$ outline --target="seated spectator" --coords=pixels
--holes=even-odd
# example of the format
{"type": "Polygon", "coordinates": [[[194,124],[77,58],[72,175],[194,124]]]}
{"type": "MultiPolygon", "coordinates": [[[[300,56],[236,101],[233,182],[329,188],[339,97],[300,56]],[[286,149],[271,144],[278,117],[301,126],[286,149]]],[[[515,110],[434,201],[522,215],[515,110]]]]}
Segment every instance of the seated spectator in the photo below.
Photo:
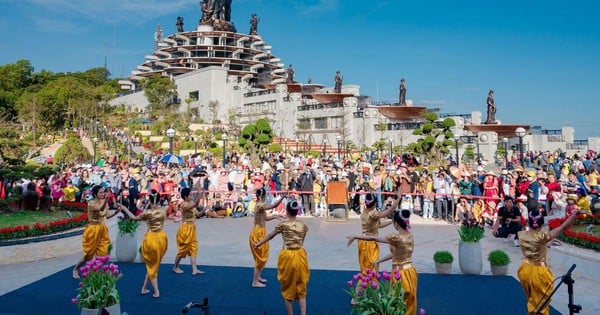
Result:
{"type": "Polygon", "coordinates": [[[479,223],[483,225],[485,223],[482,215],[485,204],[483,199],[477,199],[472,207],[472,214],[474,219],[479,223]]]}
{"type": "Polygon", "coordinates": [[[67,185],[64,189],[63,187],[63,200],[73,202],[75,202],[76,198],[75,194],[80,191],[79,190],[79,189],[73,185],[72,181],[70,180],[67,181],[67,185]]]}
{"type": "Polygon", "coordinates": [[[174,195],[170,196],[170,200],[167,211],[167,218],[174,221],[175,222],[180,222],[182,217],[182,215],[181,211],[179,207],[182,201],[178,196],[174,195]]]}
{"type": "Polygon", "coordinates": [[[471,206],[467,203],[467,201],[466,197],[462,196],[459,202],[456,206],[455,216],[454,218],[455,222],[462,221],[460,222],[465,221],[471,218],[472,216],[471,210],[471,206]]]}
{"type": "Polygon", "coordinates": [[[221,194],[217,193],[213,204],[211,208],[206,211],[206,216],[212,218],[225,218],[227,211],[221,194]]]}

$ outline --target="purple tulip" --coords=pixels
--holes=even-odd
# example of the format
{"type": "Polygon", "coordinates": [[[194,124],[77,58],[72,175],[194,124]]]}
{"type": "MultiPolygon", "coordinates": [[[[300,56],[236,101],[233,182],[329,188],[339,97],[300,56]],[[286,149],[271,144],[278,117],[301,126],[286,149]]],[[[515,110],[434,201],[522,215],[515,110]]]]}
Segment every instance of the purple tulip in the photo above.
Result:
{"type": "Polygon", "coordinates": [[[378,287],[378,283],[377,282],[373,282],[372,281],[371,286],[373,289],[377,289],[378,287]]]}
{"type": "Polygon", "coordinates": [[[383,278],[388,281],[392,278],[391,277],[390,273],[386,272],[383,273],[383,278]]]}
{"type": "Polygon", "coordinates": [[[351,287],[354,285],[353,281],[351,280],[347,282],[348,286],[351,287]]]}
{"type": "Polygon", "coordinates": [[[106,265],[102,267],[103,271],[105,272],[109,270],[110,269],[108,265],[107,267],[106,265]]]}
{"type": "Polygon", "coordinates": [[[425,315],[425,311],[422,307],[419,311],[419,315],[425,315]]]}
{"type": "Polygon", "coordinates": [[[375,277],[378,281],[381,279],[381,275],[378,273],[377,274],[376,272],[375,277]]]}
{"type": "Polygon", "coordinates": [[[359,273],[360,274],[355,274],[353,277],[354,281],[357,281],[361,278],[361,274],[359,273]]]}
{"type": "Polygon", "coordinates": [[[82,287],[83,286],[83,282],[79,282],[79,287],[82,287]]]}
{"type": "Polygon", "coordinates": [[[88,272],[82,272],[82,276],[83,278],[87,278],[88,274],[88,272]]]}
{"type": "Polygon", "coordinates": [[[402,276],[400,272],[396,273],[394,273],[394,278],[396,281],[400,280],[402,276]]]}
{"type": "Polygon", "coordinates": [[[72,298],[71,301],[74,305],[75,304],[77,303],[77,299],[76,298],[72,298]]]}
{"type": "Polygon", "coordinates": [[[113,273],[113,275],[117,276],[119,274],[118,270],[114,270],[113,273]]]}

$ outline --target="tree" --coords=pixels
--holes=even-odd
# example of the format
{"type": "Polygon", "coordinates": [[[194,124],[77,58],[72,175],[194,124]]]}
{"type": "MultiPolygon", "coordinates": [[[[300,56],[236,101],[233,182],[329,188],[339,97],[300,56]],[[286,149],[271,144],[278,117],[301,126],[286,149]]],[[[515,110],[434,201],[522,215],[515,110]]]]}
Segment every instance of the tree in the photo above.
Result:
{"type": "MultiPolygon", "coordinates": [[[[246,126],[242,129],[241,135],[238,141],[240,146],[250,151],[254,155],[263,148],[268,146],[272,141],[272,130],[267,119],[262,118],[257,120],[255,124],[251,124],[246,126]]],[[[255,156],[251,157],[254,159],[255,156]]]]}
{"type": "Polygon", "coordinates": [[[212,123],[215,124],[217,120],[218,116],[219,106],[219,102],[216,100],[211,100],[208,105],[209,109],[211,112],[213,116],[212,123]]]}
{"type": "Polygon", "coordinates": [[[449,147],[455,144],[453,137],[454,135],[450,129],[455,126],[455,122],[451,118],[447,118],[440,122],[436,113],[429,111],[424,111],[421,115],[425,120],[422,125],[413,131],[413,135],[418,135],[423,136],[414,143],[408,144],[408,149],[420,155],[427,158],[434,164],[440,164],[445,155],[449,153],[449,147]]]}
{"type": "Polygon", "coordinates": [[[88,149],[84,147],[81,141],[78,137],[69,137],[65,143],[57,150],[54,156],[55,163],[65,163],[69,164],[86,163],[90,161],[92,157],[88,149]]]}
{"type": "Polygon", "coordinates": [[[144,94],[149,102],[149,110],[151,115],[154,116],[164,110],[169,109],[173,99],[177,94],[175,85],[170,78],[162,76],[158,74],[155,74],[147,78],[143,79],[140,83],[144,90],[144,94]]]}

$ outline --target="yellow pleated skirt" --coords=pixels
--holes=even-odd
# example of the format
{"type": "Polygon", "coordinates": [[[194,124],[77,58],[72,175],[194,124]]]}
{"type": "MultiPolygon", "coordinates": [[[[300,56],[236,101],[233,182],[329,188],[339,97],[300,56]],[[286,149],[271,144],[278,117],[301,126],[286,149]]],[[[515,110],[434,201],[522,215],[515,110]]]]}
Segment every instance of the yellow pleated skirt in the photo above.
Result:
{"type": "MultiPolygon", "coordinates": [[[[535,266],[525,262],[522,262],[518,270],[517,274],[525,293],[527,300],[527,305],[528,313],[535,311],[538,306],[553,290],[553,275],[549,268],[544,266],[535,266]]],[[[545,315],[549,315],[549,305],[542,309],[540,314],[545,315]]]]}
{"type": "Polygon", "coordinates": [[[257,248],[253,247],[253,243],[256,243],[262,240],[266,235],[266,227],[262,226],[255,225],[251,232],[249,236],[249,243],[250,247],[255,263],[255,268],[258,270],[262,270],[265,266],[268,259],[269,251],[269,242],[265,243],[257,248]]]}
{"type": "MultiPolygon", "coordinates": [[[[414,267],[407,268],[409,269],[400,270],[401,274],[401,284],[404,291],[404,299],[406,306],[406,315],[417,315],[417,299],[418,277],[418,273],[414,267]]],[[[397,268],[393,265],[393,269],[397,268]]]]}
{"type": "Polygon", "coordinates": [[[374,241],[370,241],[358,240],[358,256],[361,273],[365,273],[367,269],[375,270],[374,262],[379,259],[379,248],[378,243],[374,241]]]}
{"type": "Polygon", "coordinates": [[[303,248],[295,250],[283,249],[280,253],[278,259],[278,264],[277,277],[281,285],[281,292],[284,299],[292,301],[307,297],[307,286],[310,276],[310,271],[306,252],[303,248]]]}
{"type": "Polygon", "coordinates": [[[85,260],[91,260],[95,255],[100,257],[108,255],[109,251],[110,241],[107,225],[103,224],[89,224],[84,228],[84,232],[82,238],[82,246],[85,260]]]}
{"type": "Polygon", "coordinates": [[[198,243],[197,238],[196,227],[194,222],[183,222],[180,226],[176,235],[178,251],[177,256],[182,258],[190,256],[195,257],[198,251],[198,243]]]}
{"type": "Polygon", "coordinates": [[[158,274],[158,270],[163,257],[165,255],[168,245],[168,240],[166,235],[163,230],[155,232],[149,230],[145,235],[142,244],[142,253],[145,263],[147,272],[149,279],[155,279],[158,274]]]}

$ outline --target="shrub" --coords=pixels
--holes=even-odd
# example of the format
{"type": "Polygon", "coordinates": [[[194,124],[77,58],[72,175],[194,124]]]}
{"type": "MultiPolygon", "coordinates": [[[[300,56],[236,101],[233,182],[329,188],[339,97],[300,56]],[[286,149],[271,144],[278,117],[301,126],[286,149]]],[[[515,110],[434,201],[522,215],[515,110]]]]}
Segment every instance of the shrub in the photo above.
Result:
{"type": "Polygon", "coordinates": [[[466,242],[479,242],[483,238],[484,234],[484,230],[482,226],[478,222],[473,219],[468,220],[464,221],[459,229],[459,234],[461,241],[466,242]]]}
{"type": "Polygon", "coordinates": [[[439,263],[452,263],[453,261],[453,255],[448,251],[437,251],[433,256],[433,258],[434,262],[439,263]]]}
{"type": "Polygon", "coordinates": [[[489,253],[488,258],[488,260],[492,266],[505,266],[509,264],[510,262],[510,258],[507,254],[507,253],[502,250],[494,250],[489,253]]]}

